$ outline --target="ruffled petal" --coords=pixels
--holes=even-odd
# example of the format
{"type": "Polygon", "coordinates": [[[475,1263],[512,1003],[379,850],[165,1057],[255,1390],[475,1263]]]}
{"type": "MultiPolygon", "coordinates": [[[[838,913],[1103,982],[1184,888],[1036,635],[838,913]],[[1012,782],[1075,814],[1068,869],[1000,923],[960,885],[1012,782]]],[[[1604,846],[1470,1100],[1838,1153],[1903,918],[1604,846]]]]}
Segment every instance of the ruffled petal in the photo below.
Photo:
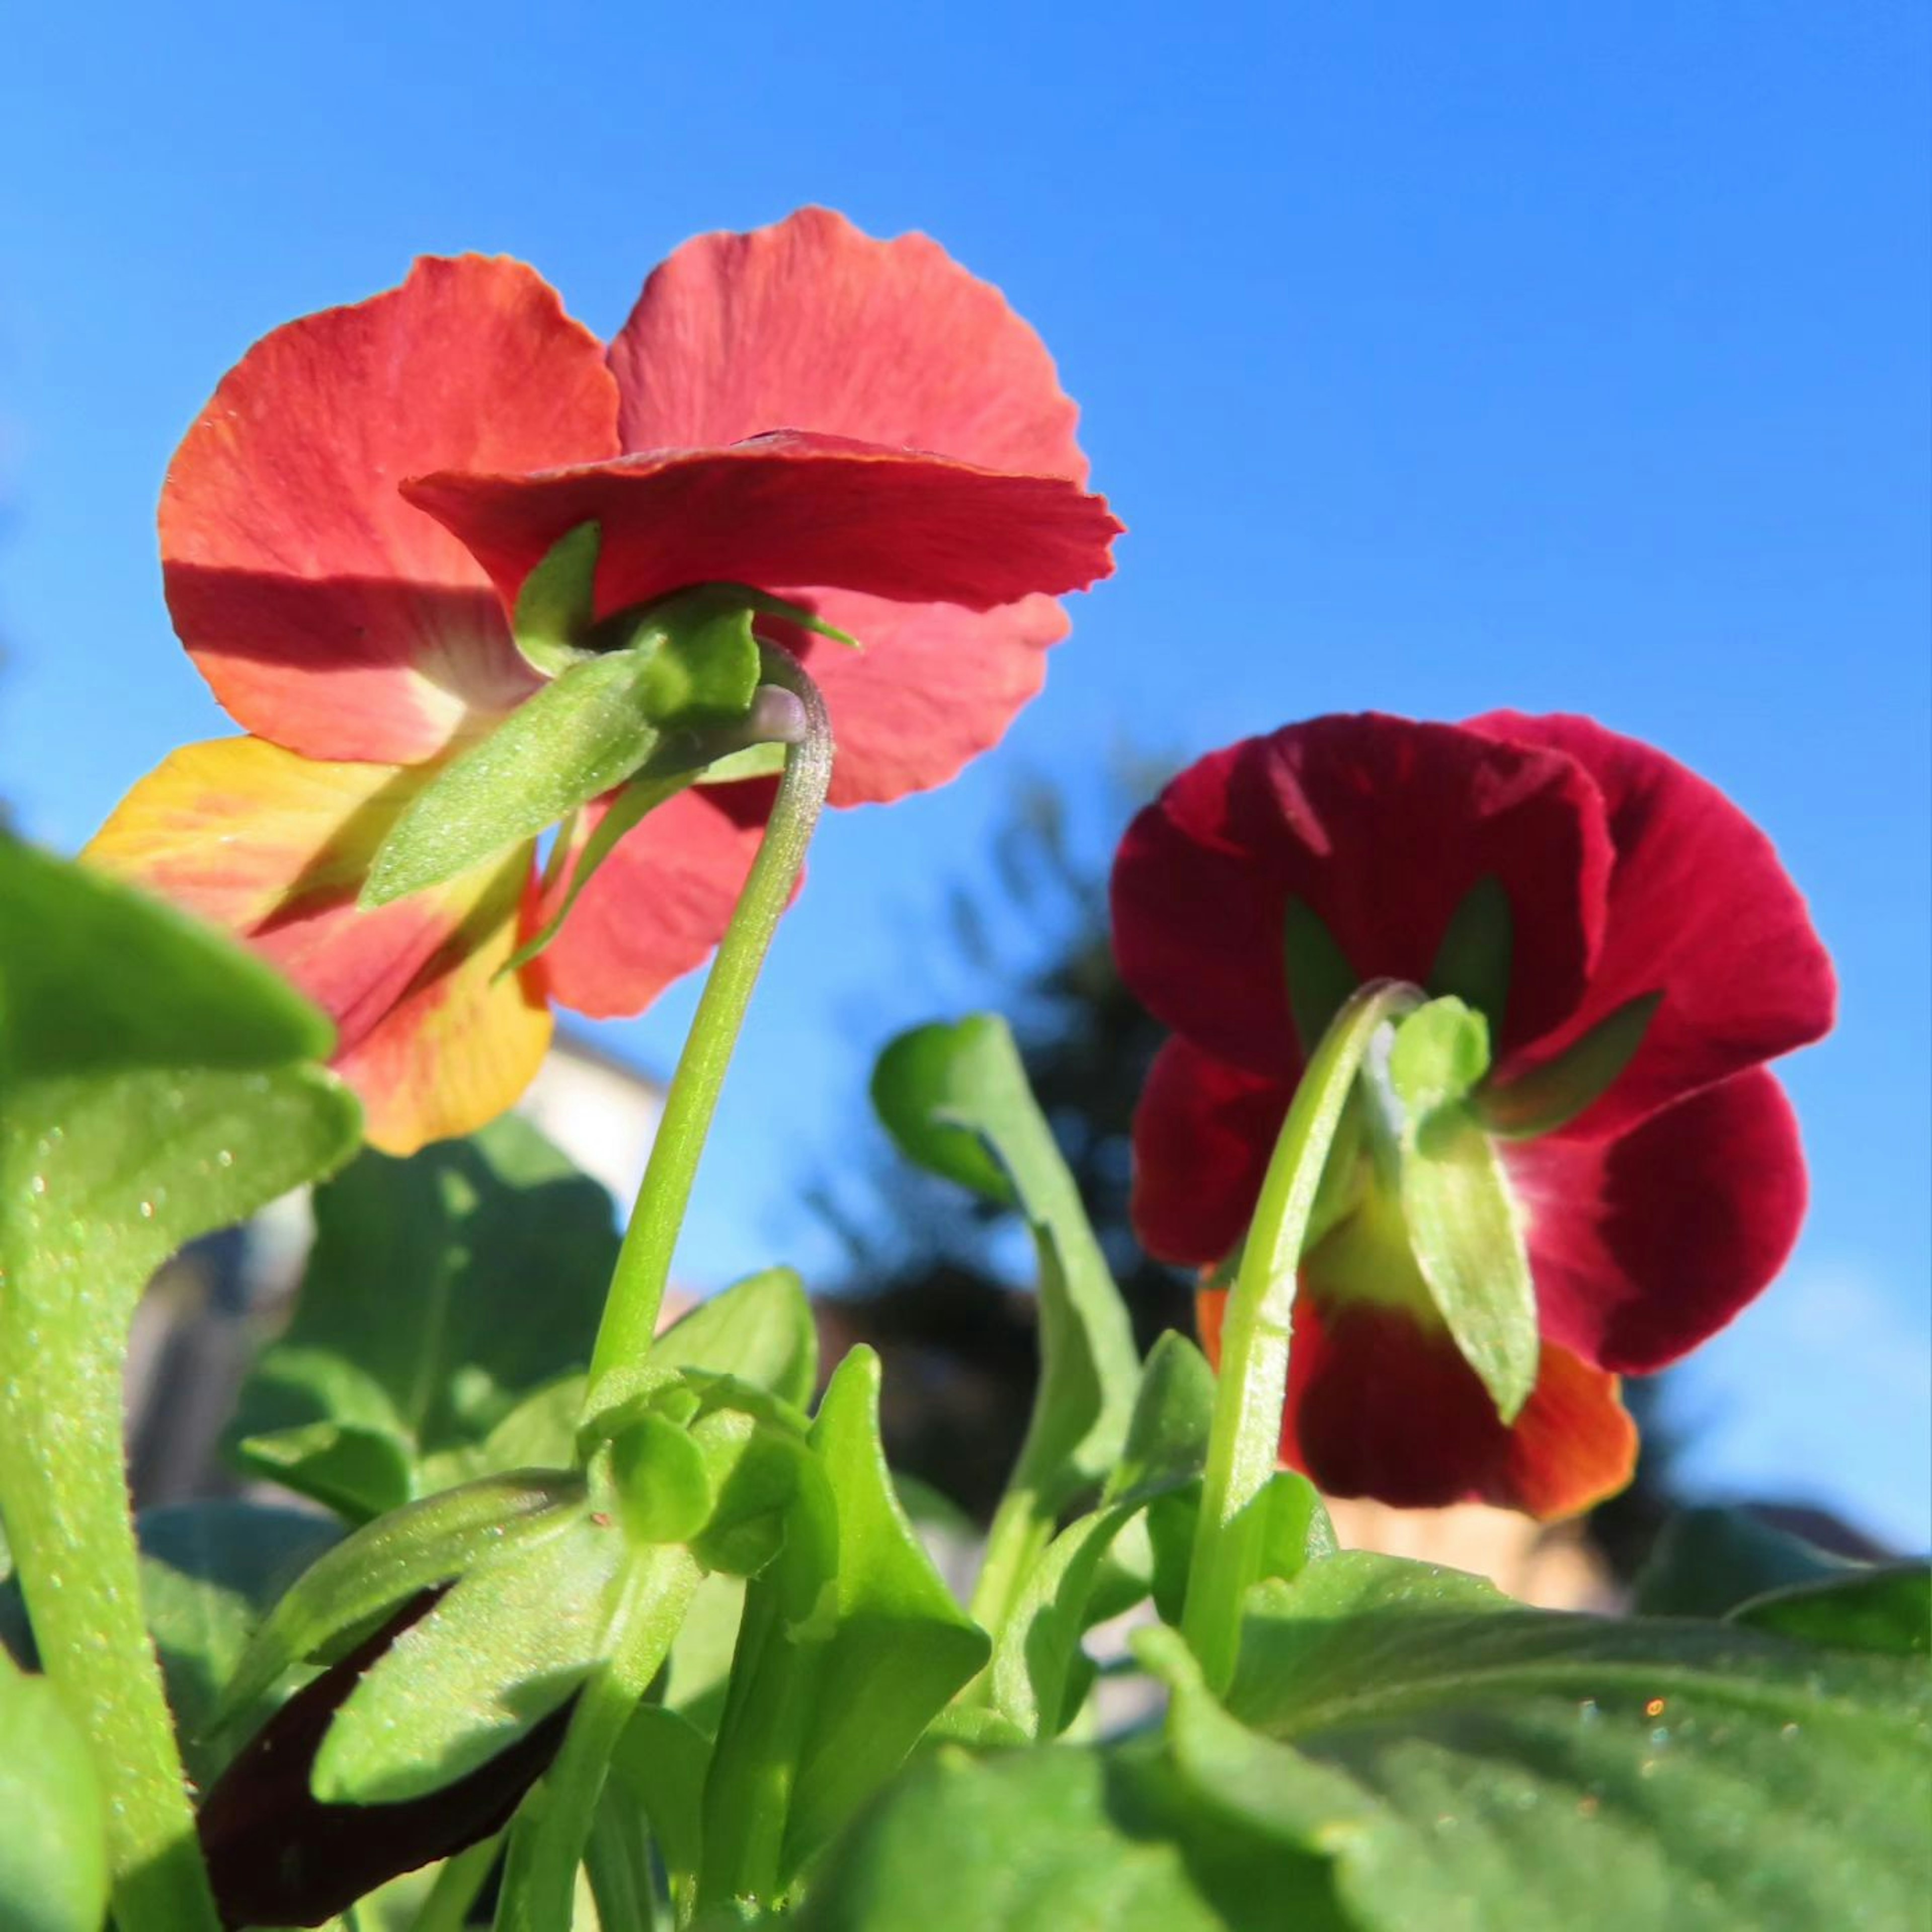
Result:
{"type": "MultiPolygon", "coordinates": [[[[590,1018],[626,1016],[639,1012],[671,982],[703,963],[723,934],[755,854],[770,793],[768,784],[745,784],[688,790],[656,808],[622,838],[578,898],[556,939],[541,957],[553,998],[590,1018]]],[[[580,843],[599,821],[609,802],[601,800],[587,810],[579,823],[580,843]]]]}
{"type": "Polygon", "coordinates": [[[311,757],[402,762],[423,760],[517,701],[534,686],[485,578],[459,542],[396,493],[404,476],[448,467],[511,472],[598,459],[616,452],[617,396],[598,341],[565,314],[555,292],[521,263],[475,256],[420,260],[400,289],[292,322],[260,340],[224,381],[177,452],[163,492],[160,531],[169,603],[178,632],[224,706],[248,729],[311,757]]]}
{"type": "Polygon", "coordinates": [[[751,233],[705,235],[682,245],[652,274],[609,356],[622,394],[622,446],[634,452],[724,445],[783,428],[823,432],[902,448],[936,451],[986,468],[1084,481],[1088,467],[1075,440],[1077,409],[1062,391],[1047,349],[995,287],[971,275],[922,234],[876,241],[834,212],[812,207],[751,233]]]}
{"type": "Polygon", "coordinates": [[[1580,1131],[1606,1137],[1672,1100],[1820,1037],[1832,1026],[1836,998],[1833,970],[1802,900],[1767,836],[1714,786],[1656,749],[1579,717],[1495,713],[1472,721],[1471,728],[1513,742],[1550,748],[1574,758],[1589,772],[1604,798],[1615,856],[1602,947],[1570,1024],[1502,1071],[1504,1077],[1526,1070],[1634,996],[1660,989],[1665,994],[1636,1057],[1608,1094],[1576,1124],[1580,1131]]]}
{"type": "Polygon", "coordinates": [[[838,746],[828,799],[836,806],[887,801],[946,782],[974,758],[994,745],[1045,681],[1047,648],[1066,635],[1070,620],[1054,598],[1038,595],[982,614],[946,604],[905,604],[850,592],[813,589],[778,593],[808,607],[863,644],[858,652],[807,636],[786,626],[770,626],[804,658],[827,704],[838,746]]]}
{"type": "Polygon", "coordinates": [[[1292,1090],[1280,1082],[1229,1066],[1178,1036],[1166,1041],[1155,1058],[1132,1120],[1133,1174],[1130,1211],[1137,1235],[1148,1252],[1166,1261],[1200,1265],[1216,1264],[1232,1251],[1246,1231],[1292,1090]]]}
{"type": "Polygon", "coordinates": [[[87,862],[156,892],[235,933],[330,1014],[338,1029],[334,1063],[363,1098],[371,1142],[394,1153],[481,1124],[514,1097],[533,1070],[542,982],[534,973],[490,990],[488,976],[508,953],[504,935],[517,910],[512,882],[530,877],[528,852],[371,912],[355,903],[371,857],[398,815],[434,774],[433,769],[309,760],[257,738],[237,738],[183,747],[131,789],[85,851],[87,862]],[[472,1040],[460,1033],[466,1016],[482,1029],[472,1040]],[[488,971],[472,963],[472,952],[493,962],[488,971]]]}
{"type": "Polygon", "coordinates": [[[1514,948],[1503,1045],[1532,1041],[1565,1018],[1578,999],[1601,935],[1611,852],[1600,797],[1584,769],[1562,753],[1499,743],[1461,728],[1370,714],[1322,718],[1213,753],[1186,770],[1130,826],[1114,864],[1112,894],[1114,947],[1126,980],[1158,1018],[1222,1058],[1257,1071],[1288,1077],[1300,1065],[1290,1018],[1282,930],[1289,898],[1299,898],[1320,916],[1358,975],[1425,982],[1454,910],[1479,880],[1499,880],[1511,906],[1514,948]]]}
{"type": "Polygon", "coordinates": [[[498,977],[530,925],[534,886],[526,854],[498,868],[459,927],[420,970],[382,1018],[335,1062],[337,1070],[364,1100],[366,1136],[370,1144],[394,1155],[407,1155],[431,1141],[470,1133],[505,1112],[522,1096],[544,1058],[554,1029],[551,1013],[543,992],[541,964],[498,977]]]}
{"type": "Polygon", "coordinates": [[[945,457],[802,431],[778,431],[723,448],[651,453],[534,475],[446,470],[406,482],[403,494],[459,536],[508,602],[554,543],[580,524],[596,520],[603,536],[596,580],[596,608],[601,616],[698,583],[736,581],[760,588],[816,583],[906,603],[950,602],[984,612],[1031,594],[1082,589],[1111,572],[1108,546],[1120,528],[1102,500],[1063,478],[996,471],[945,457]]]}
{"type": "MultiPolygon", "coordinates": [[[[1639,1439],[1634,1424],[1619,1401],[1618,1378],[1589,1366],[1555,1343],[1544,1342],[1536,1388],[1513,1426],[1502,1424],[1488,1395],[1443,1330],[1426,1329],[1399,1310],[1359,1303],[1327,1312],[1304,1291],[1296,1303],[1281,1457],[1332,1496],[1371,1497],[1396,1508],[1434,1508],[1471,1500],[1520,1510],[1542,1520],[1574,1514],[1625,1486],[1634,1472],[1639,1439]]],[[[1218,1362],[1225,1292],[1200,1295],[1198,1314],[1204,1348],[1218,1362]]]]}
{"type": "Polygon", "coordinates": [[[1648,1373],[1676,1360],[1727,1324],[1776,1277],[1802,1226],[1808,1192],[1796,1114],[1776,1078],[1760,1067],[1732,1078],[1652,1114],[1611,1140],[1562,1133],[1506,1149],[1510,1185],[1526,1216],[1528,1244],[1544,1330],[1583,1358],[1610,1370],[1648,1373]]]}

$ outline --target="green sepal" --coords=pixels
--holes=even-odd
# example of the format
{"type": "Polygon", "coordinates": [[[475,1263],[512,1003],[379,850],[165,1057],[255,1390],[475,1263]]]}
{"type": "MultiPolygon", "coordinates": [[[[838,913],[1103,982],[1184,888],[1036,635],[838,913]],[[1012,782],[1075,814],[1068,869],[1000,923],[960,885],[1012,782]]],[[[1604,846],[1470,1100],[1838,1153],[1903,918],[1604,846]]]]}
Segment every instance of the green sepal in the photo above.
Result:
{"type": "Polygon", "coordinates": [[[1498,878],[1491,874],[1478,880],[1452,913],[1425,983],[1432,996],[1454,996],[1485,1016],[1492,1036],[1499,1036],[1504,1024],[1511,975],[1514,943],[1513,913],[1507,892],[1498,878]]]}
{"type": "Polygon", "coordinates": [[[1298,897],[1290,896],[1285,910],[1282,932],[1284,965],[1290,1010],[1297,1037],[1304,1055],[1312,1053],[1344,1004],[1360,983],[1360,979],[1326,923],[1310,905],[1298,897]]]}
{"type": "Polygon", "coordinates": [[[526,578],[517,598],[512,620],[512,633],[520,652],[532,666],[547,676],[555,676],[589,654],[586,644],[594,621],[594,579],[601,548],[601,525],[593,520],[575,526],[556,542],[526,578]]]}
{"type": "Polygon", "coordinates": [[[1430,1000],[1398,1024],[1388,1063],[1389,1083],[1401,1106],[1400,1198],[1410,1250],[1431,1300],[1460,1354],[1483,1383],[1505,1424],[1519,1415],[1535,1384],[1540,1364],[1540,1332],[1534,1285],[1522,1227],[1501,1159],[1466,1100],[1489,1069],[1489,1028],[1482,1011],[1452,994],[1430,1000]]]}
{"type": "MultiPolygon", "coordinates": [[[[556,938],[581,893],[622,838],[652,810],[681,794],[693,781],[687,774],[667,777],[644,776],[630,778],[616,792],[578,850],[568,884],[554,912],[536,933],[520,946],[496,973],[498,980],[520,970],[544,952],[556,938]]],[[[569,827],[565,828],[553,856],[554,865],[567,856],[569,827]]]]}
{"type": "Polygon", "coordinates": [[[449,880],[520,842],[532,840],[571,812],[621,783],[646,761],[659,740],[646,695],[661,678],[654,639],[632,649],[600,653],[571,664],[511,712],[488,735],[445,765],[399,818],[374,859],[358,902],[368,910],[449,880]]]}
{"type": "Polygon", "coordinates": [[[643,704],[646,716],[661,729],[698,729],[737,721],[748,712],[760,680],[760,647],[753,626],[754,612],[743,590],[732,585],[706,585],[674,595],[653,604],[637,620],[629,643],[648,648],[643,704]]]}
{"type": "Polygon", "coordinates": [[[215,1721],[230,1724],[290,1668],[301,1663],[329,1664],[346,1654],[404,1602],[422,1590],[444,1585],[484,1558],[555,1536],[582,1516],[589,1506],[583,1478],[556,1472],[530,1471],[490,1478],[424,1499],[369,1524],[323,1553],[282,1596],[255,1632],[220,1697],[215,1721]]]}
{"type": "Polygon", "coordinates": [[[1568,1126],[1606,1093],[1632,1060],[1664,995],[1660,991],[1636,996],[1618,1006],[1556,1057],[1504,1086],[1488,1086],[1477,1094],[1474,1103],[1486,1130],[1505,1138],[1530,1139],[1568,1126]]]}

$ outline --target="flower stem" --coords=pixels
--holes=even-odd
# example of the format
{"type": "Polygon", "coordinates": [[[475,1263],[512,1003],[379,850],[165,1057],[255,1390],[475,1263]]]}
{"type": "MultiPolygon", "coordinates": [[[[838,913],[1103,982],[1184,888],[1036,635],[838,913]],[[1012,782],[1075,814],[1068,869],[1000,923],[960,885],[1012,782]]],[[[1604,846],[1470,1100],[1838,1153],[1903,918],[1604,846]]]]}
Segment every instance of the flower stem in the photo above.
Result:
{"type": "Polygon", "coordinates": [[[56,1363],[14,1299],[0,1292],[0,1353],[8,1363],[31,1364],[0,1384],[0,1502],[43,1669],[86,1733],[109,1796],[107,1828],[115,1922],[124,1932],[214,1932],[218,1924],[158,1660],[143,1617],[138,1556],[122,1451],[124,1334],[94,1333],[56,1363]]]}
{"type": "Polygon", "coordinates": [[[1215,1405],[1183,1621],[1183,1631],[1212,1688],[1223,1690],[1233,1674],[1243,1597],[1261,1574],[1265,1525],[1260,1497],[1277,1466],[1298,1267],[1328,1159],[1346,1103],[1372,1038],[1383,1024],[1420,1004],[1424,996],[1409,985],[1383,980],[1362,985],[1339,1010],[1313,1053],[1296,1089],[1264,1178],[1224,1321],[1215,1405]]]}
{"type": "Polygon", "coordinates": [[[829,720],[818,688],[789,653],[765,646],[762,676],[798,696],[806,709],[806,734],[787,754],[784,768],[763,840],[712,967],[673,1078],[611,1282],[592,1359],[588,1400],[594,1406],[599,1381],[613,1370],[642,1360],[653,1338],[675,1246],[716,1106],[752,994],[780,919],[790,898],[829,784],[834,751],[829,720]]]}

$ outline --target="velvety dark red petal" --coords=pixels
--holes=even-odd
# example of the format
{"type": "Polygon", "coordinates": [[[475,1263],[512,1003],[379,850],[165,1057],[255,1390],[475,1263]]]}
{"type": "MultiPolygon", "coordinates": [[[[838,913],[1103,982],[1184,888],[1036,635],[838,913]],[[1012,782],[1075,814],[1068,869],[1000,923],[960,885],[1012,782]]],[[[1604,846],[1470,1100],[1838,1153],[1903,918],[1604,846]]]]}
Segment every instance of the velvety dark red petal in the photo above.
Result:
{"type": "MultiPolygon", "coordinates": [[[[735,794],[752,794],[762,808],[770,788],[734,785],[687,791],[654,810],[622,838],[578,898],[556,939],[541,957],[553,998],[592,1018],[628,1016],[641,1011],[669,984],[703,963],[723,934],[759,843],[762,812],[737,813],[735,794]]],[[[579,842],[596,827],[608,803],[603,800],[586,811],[578,827],[579,842]]]]}
{"type": "Polygon", "coordinates": [[[1492,713],[1472,721],[1471,728],[1514,742],[1548,748],[1570,756],[1590,772],[1605,801],[1614,856],[1603,944],[1570,1023],[1552,1038],[1536,1042],[1505,1075],[1526,1070],[1632,997],[1660,989],[1665,995],[1635,1059],[1603,1100],[1577,1123],[1579,1130],[1607,1137],[1666,1102],[1820,1037],[1832,1025],[1836,998],[1833,970],[1802,899],[1766,835],[1714,786],[1656,749],[1580,717],[1492,713]]]}
{"type": "Polygon", "coordinates": [[[1063,478],[993,471],[944,457],[816,434],[782,430],[721,448],[657,452],[534,475],[445,471],[406,482],[403,494],[460,538],[508,601],[556,541],[583,522],[597,520],[604,536],[596,582],[600,615],[698,583],[730,580],[761,587],[818,583],[908,603],[950,602],[982,612],[1031,594],[1082,589],[1111,572],[1108,546],[1120,528],[1102,501],[1063,478]]]}
{"type": "Polygon", "coordinates": [[[998,288],[971,275],[922,234],[874,240],[835,212],[810,207],[756,232],[704,235],[679,248],[650,277],[609,356],[622,394],[622,446],[634,452],[716,446],[784,428],[823,432],[908,449],[937,451],[991,469],[1084,481],[1087,466],[1075,440],[1077,414],[1037,334],[1013,312],[998,288]]]}
{"type": "Polygon", "coordinates": [[[1150,1252],[1171,1262],[1209,1266],[1221,1262],[1245,1234],[1292,1092],[1285,1084],[1232,1066],[1177,1036],[1165,1042],[1154,1060],[1133,1119],[1133,1172],[1130,1210],[1137,1235],[1150,1252]]]}
{"type": "Polygon", "coordinates": [[[459,542],[396,493],[404,476],[448,468],[513,472],[604,458],[616,452],[616,390],[596,339],[565,315],[556,295],[529,268],[506,259],[420,260],[402,286],[359,304],[303,317],[265,337],[225,379],[178,451],[162,493],[160,536],[168,599],[177,630],[224,706],[243,724],[272,741],[313,757],[410,763],[427,758],[534,687],[484,576],[459,542]]]}
{"type": "Polygon", "coordinates": [[[1282,932],[1288,898],[1298,896],[1318,914],[1359,975],[1425,981],[1454,911],[1480,880],[1498,880],[1510,900],[1515,942],[1503,1045],[1532,1042],[1565,1018],[1580,996],[1601,932],[1611,850],[1597,789],[1582,766],[1563,754],[1500,743],[1458,728],[1371,715],[1327,717],[1240,742],[1196,762],[1135,820],[1122,844],[1112,875],[1114,946],[1127,982],[1159,1018],[1226,1059],[1261,1072],[1290,1076],[1300,1064],[1290,1023],[1282,932]]]}
{"type": "Polygon", "coordinates": [[[1588,1360],[1608,1369],[1646,1373],[1678,1358],[1726,1324],[1773,1280],[1795,1243],[1806,1204],[1807,1180],[1795,1114],[1778,1082],[1765,1069],[1753,1069],[1658,1112],[1612,1140],[1564,1133],[1506,1148],[1510,1180],[1526,1217],[1528,1243],[1545,1331],[1588,1360]]]}
{"type": "MultiPolygon", "coordinates": [[[[1324,1311],[1306,1291],[1297,1299],[1282,1456],[1331,1496],[1370,1497],[1397,1508],[1436,1508],[1463,1502],[1482,1502],[1546,1519],[1576,1514],[1626,1486],[1634,1469],[1638,1433],[1619,1400],[1618,1378],[1589,1366],[1553,1342],[1544,1342],[1536,1388],[1512,1426],[1502,1424],[1486,1393],[1442,1330],[1427,1330],[1400,1310],[1360,1304],[1324,1311]]],[[[1201,1330],[1210,1358],[1217,1360],[1224,1293],[1200,1297],[1201,1330]]]]}

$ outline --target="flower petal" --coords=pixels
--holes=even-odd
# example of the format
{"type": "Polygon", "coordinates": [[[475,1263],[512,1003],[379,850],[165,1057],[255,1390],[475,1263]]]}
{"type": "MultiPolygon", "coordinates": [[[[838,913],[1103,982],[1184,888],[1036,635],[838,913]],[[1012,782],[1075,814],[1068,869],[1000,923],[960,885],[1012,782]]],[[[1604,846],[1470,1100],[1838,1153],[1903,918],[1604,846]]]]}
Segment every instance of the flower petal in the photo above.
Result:
{"type": "Polygon", "coordinates": [[[88,862],[154,891],[237,934],[275,965],[336,1022],[338,1049],[352,1046],[385,1012],[462,919],[466,904],[456,892],[420,894],[376,912],[358,912],[355,898],[375,848],[430,775],[428,769],[309,760],[260,739],[244,737],[194,744],[176,751],[129,791],[83,853],[88,862]]]}
{"type": "Polygon", "coordinates": [[[1658,750],[1582,718],[1497,712],[1472,721],[1471,728],[1510,742],[1551,748],[1570,756],[1589,772],[1604,798],[1615,855],[1603,945],[1575,1015],[1558,1035],[1538,1043],[1504,1078],[1550,1056],[1631,997],[1660,988],[1665,996],[1631,1064],[1576,1125],[1586,1132],[1607,1137],[1669,1101],[1819,1038],[1832,1026],[1836,996],[1833,970],[1802,899],[1766,836],[1716,788],[1658,750]]]}
{"type": "Polygon", "coordinates": [[[555,292],[523,264],[472,256],[420,260],[399,289],[292,322],[258,342],[225,379],[178,449],[163,490],[160,531],[169,602],[178,632],[221,702],[244,725],[288,748],[321,758],[406,762],[423,759],[525,694],[533,685],[486,579],[459,543],[396,493],[403,476],[443,467],[514,471],[599,458],[616,451],[616,391],[596,339],[565,315],[555,292]]]}
{"type": "MultiPolygon", "coordinates": [[[[1618,1398],[1618,1382],[1546,1340],[1536,1387],[1513,1426],[1502,1424],[1488,1395],[1443,1330],[1426,1331],[1398,1310],[1358,1303],[1326,1314],[1306,1292],[1296,1301],[1281,1458],[1332,1496],[1372,1497],[1397,1508],[1433,1508],[1472,1500],[1518,1509],[1543,1520],[1576,1514],[1626,1486],[1634,1472],[1639,1438],[1618,1398]]],[[[1202,1294],[1198,1310],[1204,1348],[1217,1362],[1225,1292],[1202,1294]]]]}
{"type": "Polygon", "coordinates": [[[1049,352],[994,286],[971,275],[922,234],[877,241],[829,209],[808,208],[752,233],[704,235],[684,244],[652,273],[609,355],[623,398],[620,424],[624,448],[636,452],[730,444],[778,428],[814,430],[907,448],[938,451],[987,468],[1084,481],[1088,467],[1075,440],[1077,409],[1060,389],[1049,352]]]}
{"type": "Polygon", "coordinates": [[[1650,1372],[1677,1359],[1725,1325],[1773,1280],[1795,1243],[1805,1210],[1806,1175],[1795,1113],[1775,1076],[1759,1067],[1654,1112],[1614,1139],[1562,1133],[1508,1148],[1506,1156],[1512,1189],[1526,1214],[1528,1242],[1545,1331],[1588,1360],[1621,1372],[1650,1372]]]}
{"type": "MultiPolygon", "coordinates": [[[[702,964],[724,933],[756,852],[770,794],[769,784],[747,784],[688,790],[656,808],[622,838],[585,887],[556,940],[541,958],[553,998],[590,1018],[626,1016],[639,1012],[672,982],[702,964]]],[[[598,800],[579,820],[578,838],[587,837],[608,804],[598,800]]],[[[558,883],[546,911],[554,910],[562,884],[558,883]]]]}
{"type": "Polygon", "coordinates": [[[518,896],[504,880],[529,878],[528,853],[371,912],[358,909],[355,898],[376,848],[435,769],[309,760],[257,738],[238,738],[187,746],[173,754],[124,797],[82,855],[91,864],[148,888],[236,934],[329,1013],[338,1027],[336,1064],[364,1099],[370,1141],[394,1152],[480,1124],[512,1100],[536,1063],[529,1058],[536,1022],[512,1010],[542,1006],[537,976],[484,998],[465,965],[475,946],[491,948],[482,986],[510,949],[503,935],[518,896]],[[417,1032],[448,1063],[433,1080],[401,1050],[417,1032]],[[505,1036],[454,1042],[463,1014],[505,1036]]]}
{"type": "Polygon", "coordinates": [[[542,989],[542,963],[497,977],[530,925],[535,892],[526,854],[500,866],[462,923],[424,965],[382,1019],[334,1062],[338,1070],[364,1100],[366,1136],[371,1144],[394,1155],[407,1155],[430,1141],[472,1132],[514,1106],[533,1078],[549,1046],[554,1022],[542,989]]]}
{"type": "Polygon", "coordinates": [[[792,627],[768,625],[807,661],[833,721],[837,751],[828,799],[835,806],[886,801],[944,783],[974,757],[994,745],[1045,681],[1046,648],[1066,635],[1070,620],[1054,598],[1037,595],[982,614],[946,604],[899,604],[850,592],[814,589],[780,592],[860,640],[859,652],[812,639],[792,627]]]}
{"type": "Polygon", "coordinates": [[[459,536],[510,602],[530,572],[565,533],[594,519],[603,532],[596,580],[596,609],[601,616],[698,583],[736,581],[768,590],[782,585],[819,583],[904,602],[951,602],[983,612],[1032,594],[1082,589],[1112,570],[1108,547],[1120,528],[1100,500],[1063,478],[994,471],[943,456],[788,430],[717,448],[656,452],[531,475],[447,470],[407,481],[403,494],[459,536]]]}
{"type": "Polygon", "coordinates": [[[1234,1067],[1175,1036],[1164,1043],[1154,1060],[1132,1120],[1133,1172],[1130,1211],[1137,1236],[1150,1252],[1164,1260],[1201,1265],[1214,1265],[1228,1254],[1246,1232],[1291,1095],[1287,1084],[1234,1067]]]}
{"type": "Polygon", "coordinates": [[[1289,1076],[1300,1064],[1289,1016],[1282,932],[1288,899],[1298,897],[1320,916],[1359,975],[1425,982],[1453,914],[1474,884],[1492,877],[1505,889],[1514,922],[1512,971],[1503,1043],[1530,1042],[1565,1018],[1578,998],[1601,934],[1610,850],[1597,790],[1581,766],[1563,754],[1498,743],[1457,728],[1369,714],[1322,718],[1212,753],[1183,772],[1131,825],[1115,860],[1112,893],[1115,950],[1128,984],[1159,1018],[1223,1058],[1259,1072],[1289,1076]]]}

